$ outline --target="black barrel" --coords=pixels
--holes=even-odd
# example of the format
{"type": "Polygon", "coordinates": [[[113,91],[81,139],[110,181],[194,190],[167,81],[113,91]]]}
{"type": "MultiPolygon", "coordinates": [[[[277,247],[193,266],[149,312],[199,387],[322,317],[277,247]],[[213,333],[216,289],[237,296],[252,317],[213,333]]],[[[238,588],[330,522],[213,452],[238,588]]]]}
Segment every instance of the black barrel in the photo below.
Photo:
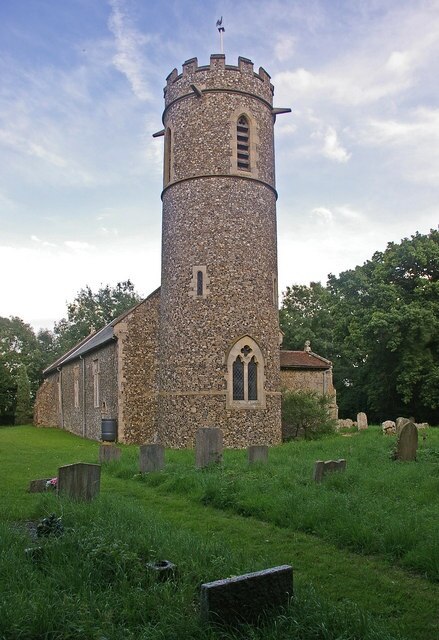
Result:
{"type": "Polygon", "coordinates": [[[101,431],[102,441],[111,442],[115,442],[117,439],[117,419],[112,419],[102,418],[101,425],[101,431]]]}

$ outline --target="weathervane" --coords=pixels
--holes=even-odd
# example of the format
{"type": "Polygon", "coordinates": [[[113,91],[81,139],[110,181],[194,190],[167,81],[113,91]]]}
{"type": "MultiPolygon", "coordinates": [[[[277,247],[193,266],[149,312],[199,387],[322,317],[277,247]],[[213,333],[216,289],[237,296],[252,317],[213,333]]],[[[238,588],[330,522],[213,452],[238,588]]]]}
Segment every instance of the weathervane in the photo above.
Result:
{"type": "Polygon", "coordinates": [[[221,54],[224,54],[224,50],[223,35],[225,31],[225,29],[222,25],[223,18],[221,15],[221,18],[216,22],[216,26],[220,35],[220,50],[221,54]]]}

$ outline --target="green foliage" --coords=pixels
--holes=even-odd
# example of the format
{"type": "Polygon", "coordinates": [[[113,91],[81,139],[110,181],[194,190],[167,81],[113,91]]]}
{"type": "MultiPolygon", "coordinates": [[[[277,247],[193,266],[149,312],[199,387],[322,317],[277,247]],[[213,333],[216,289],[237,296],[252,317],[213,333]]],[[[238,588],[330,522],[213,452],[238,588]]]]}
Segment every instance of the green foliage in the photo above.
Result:
{"type": "Polygon", "coordinates": [[[16,404],[15,413],[15,424],[26,424],[32,421],[32,406],[30,382],[27,372],[26,366],[22,365],[18,370],[17,379],[16,404]]]}
{"type": "Polygon", "coordinates": [[[45,537],[52,536],[58,537],[62,535],[64,531],[64,527],[62,521],[62,517],[57,517],[55,513],[53,513],[41,519],[36,528],[37,537],[45,537]]]}
{"type": "Polygon", "coordinates": [[[331,398],[326,395],[320,395],[315,392],[302,390],[292,391],[283,391],[282,398],[282,420],[284,440],[288,440],[303,436],[308,440],[317,438],[332,432],[335,427],[335,420],[331,419],[329,415],[329,407],[331,403],[331,398]]]}
{"type": "Polygon", "coordinates": [[[141,297],[136,293],[132,282],[129,280],[117,283],[115,287],[107,285],[100,288],[97,292],[93,292],[88,285],[79,291],[73,302],[67,304],[67,317],[55,323],[54,332],[57,356],[59,356],[66,352],[94,330],[99,330],[140,301],[141,297]]]}
{"type": "Polygon", "coordinates": [[[307,287],[296,286],[287,289],[280,313],[281,326],[285,334],[284,347],[301,350],[305,339],[311,340],[313,350],[332,361],[340,415],[354,417],[358,411],[366,411],[371,420],[395,419],[399,415],[414,415],[418,421],[439,422],[439,278],[439,230],[432,230],[428,235],[416,234],[409,239],[405,238],[399,244],[389,243],[385,251],[376,253],[363,265],[336,275],[329,275],[327,288],[315,283],[307,287]]]}

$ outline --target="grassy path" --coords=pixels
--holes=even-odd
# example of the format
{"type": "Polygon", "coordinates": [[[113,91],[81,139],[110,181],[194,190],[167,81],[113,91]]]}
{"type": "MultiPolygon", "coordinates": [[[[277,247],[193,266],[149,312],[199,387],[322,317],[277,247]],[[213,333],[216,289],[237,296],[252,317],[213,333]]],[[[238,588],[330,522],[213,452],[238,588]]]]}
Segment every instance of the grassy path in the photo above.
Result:
{"type": "Polygon", "coordinates": [[[425,640],[439,637],[439,587],[382,561],[338,550],[333,546],[308,535],[290,531],[253,519],[227,513],[208,507],[195,505],[181,496],[160,496],[151,488],[105,475],[102,488],[103,492],[116,492],[127,499],[138,501],[142,508],[154,512],[174,526],[212,538],[217,538],[235,548],[245,547],[251,548],[254,554],[263,557],[271,566],[287,563],[293,566],[296,587],[311,583],[317,591],[334,601],[350,600],[358,604],[362,609],[382,618],[393,631],[398,630],[412,640],[425,640]]]}

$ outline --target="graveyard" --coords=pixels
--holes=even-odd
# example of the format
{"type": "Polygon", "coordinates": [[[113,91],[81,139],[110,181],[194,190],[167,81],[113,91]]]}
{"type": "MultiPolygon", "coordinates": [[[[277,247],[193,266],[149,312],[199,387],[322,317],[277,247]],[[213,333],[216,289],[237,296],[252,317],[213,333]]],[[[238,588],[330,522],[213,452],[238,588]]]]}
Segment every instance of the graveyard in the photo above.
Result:
{"type": "Polygon", "coordinates": [[[100,445],[57,430],[25,426],[0,429],[2,496],[1,599],[0,638],[269,638],[315,638],[408,639],[435,637],[438,631],[437,606],[439,599],[439,550],[437,546],[439,431],[431,427],[419,444],[415,462],[393,460],[396,438],[383,434],[381,426],[335,434],[316,441],[290,442],[277,447],[225,451],[206,467],[194,450],[164,450],[143,446],[100,445]],[[248,576],[262,584],[248,587],[257,605],[257,620],[227,621],[222,594],[218,602],[217,590],[236,588],[245,600],[248,576]],[[59,494],[54,486],[29,489],[34,480],[46,481],[58,475],[59,494]],[[316,478],[317,461],[339,461],[316,478]],[[272,585],[284,585],[274,610],[267,606],[276,589],[272,585]],[[79,485],[82,499],[74,499],[71,492],[79,485]],[[209,612],[206,597],[220,609],[209,612]]]}

